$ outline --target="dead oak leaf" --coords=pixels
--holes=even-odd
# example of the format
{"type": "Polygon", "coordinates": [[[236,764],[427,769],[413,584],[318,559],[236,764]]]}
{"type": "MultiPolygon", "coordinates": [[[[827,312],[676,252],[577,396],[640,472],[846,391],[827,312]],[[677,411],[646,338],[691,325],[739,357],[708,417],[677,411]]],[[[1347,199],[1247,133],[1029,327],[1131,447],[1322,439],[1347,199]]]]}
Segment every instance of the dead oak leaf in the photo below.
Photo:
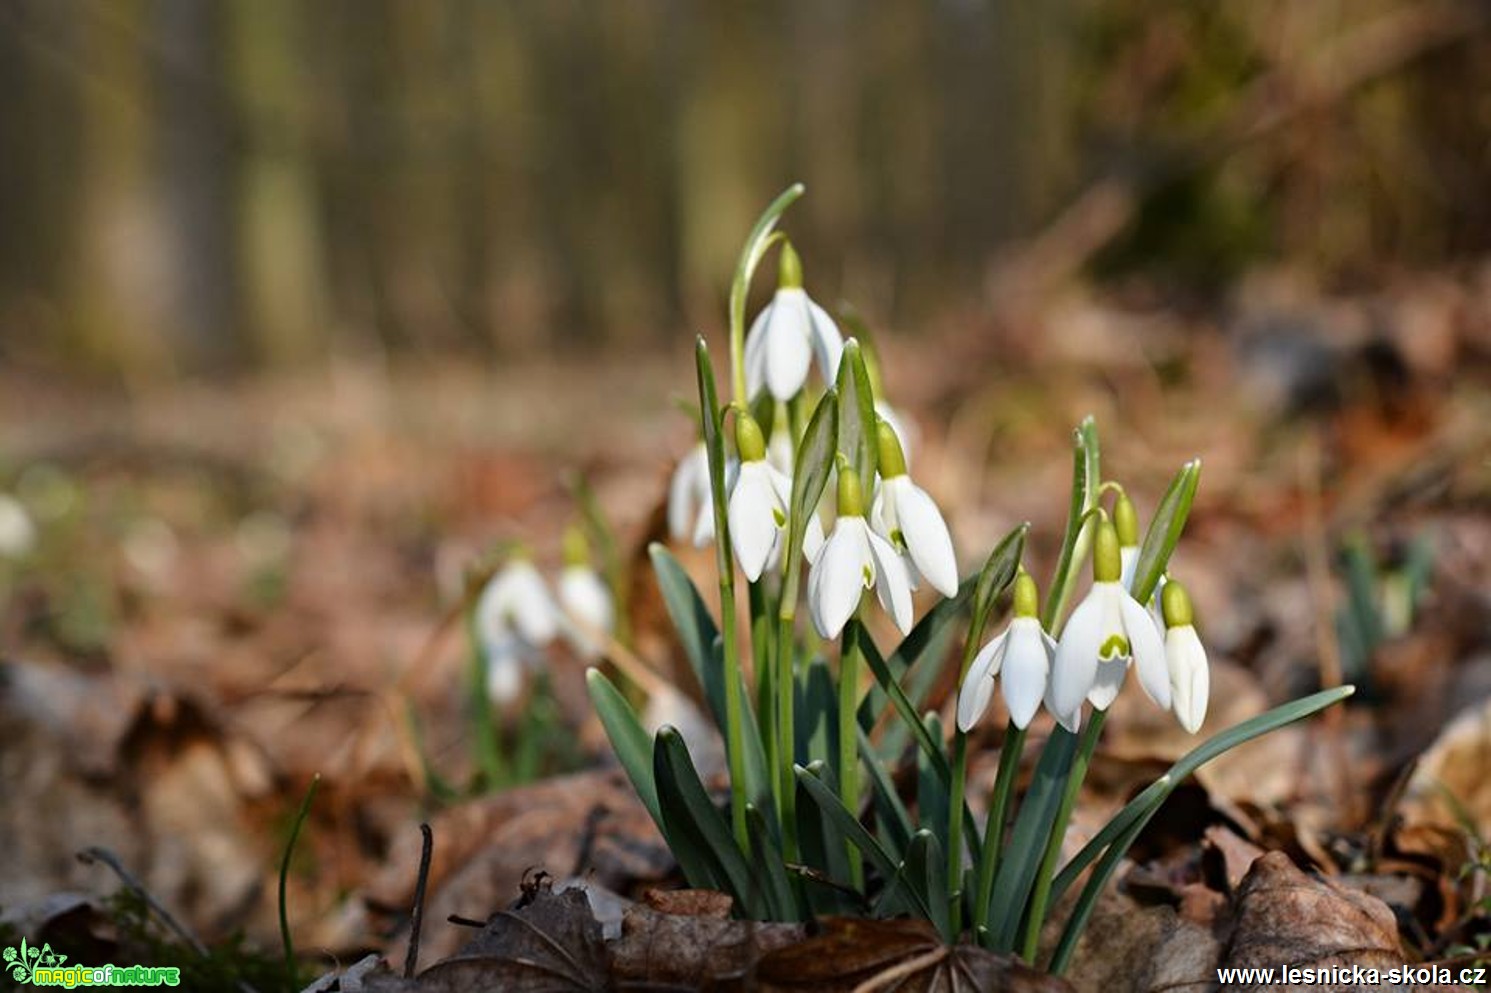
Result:
{"type": "MultiPolygon", "coordinates": [[[[1405,963],[1394,914],[1381,900],[1328,879],[1315,878],[1299,870],[1284,853],[1272,852],[1257,859],[1238,888],[1235,931],[1221,963],[1222,967],[1276,969],[1286,966],[1305,968],[1373,968],[1386,972],[1405,963]]],[[[1259,993],[1293,988],[1283,984],[1229,984],[1220,989],[1259,993]]],[[[1324,985],[1325,990],[1355,990],[1355,985],[1324,985]]]]}
{"type": "Polygon", "coordinates": [[[600,930],[582,890],[572,889],[557,894],[540,890],[528,905],[494,914],[480,933],[457,955],[436,964],[411,981],[387,974],[370,977],[364,987],[367,993],[477,993],[494,989],[522,993],[568,993],[610,990],[609,957],[600,930]]]}

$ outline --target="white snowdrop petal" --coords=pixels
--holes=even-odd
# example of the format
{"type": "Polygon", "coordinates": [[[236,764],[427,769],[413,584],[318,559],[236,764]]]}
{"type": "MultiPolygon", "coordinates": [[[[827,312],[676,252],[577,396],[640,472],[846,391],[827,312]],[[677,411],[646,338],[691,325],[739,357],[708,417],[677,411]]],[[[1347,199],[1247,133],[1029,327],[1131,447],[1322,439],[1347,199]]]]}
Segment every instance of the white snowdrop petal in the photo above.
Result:
{"type": "Polygon", "coordinates": [[[835,383],[844,343],[842,335],[835,321],[823,308],[807,297],[807,307],[811,330],[811,345],[821,372],[826,382],[835,383]]]}
{"type": "Polygon", "coordinates": [[[913,614],[910,579],[905,565],[896,549],[887,541],[871,531],[865,525],[864,530],[874,564],[877,598],[904,635],[910,632],[913,614]]]}
{"type": "Polygon", "coordinates": [[[1005,646],[1009,633],[1007,629],[981,648],[970,665],[959,694],[957,719],[959,729],[967,733],[973,727],[986,711],[993,692],[995,679],[1001,668],[1005,646]]]}
{"type": "Polygon", "coordinates": [[[1119,599],[1125,631],[1141,685],[1147,695],[1161,708],[1169,709],[1171,705],[1171,688],[1164,643],[1149,614],[1141,605],[1125,592],[1119,599]]]}
{"type": "Polygon", "coordinates": [[[1099,648],[1106,636],[1101,627],[1105,606],[1097,585],[1076,608],[1068,621],[1057,646],[1051,677],[1051,692],[1054,712],[1059,716],[1070,715],[1079,710],[1096,677],[1099,648]]]}
{"type": "Polygon", "coordinates": [[[956,596],[958,588],[958,568],[950,533],[939,509],[929,495],[905,476],[890,480],[888,484],[906,480],[897,497],[897,508],[900,526],[909,554],[917,569],[945,597],[956,596]]]}
{"type": "Polygon", "coordinates": [[[1012,621],[1009,631],[1009,642],[1004,654],[1002,685],[1003,693],[1013,724],[1022,729],[1028,727],[1044,697],[1050,669],[1050,662],[1039,621],[1026,617],[1012,621]]]}
{"type": "Polygon", "coordinates": [[[759,580],[777,539],[778,526],[774,518],[776,499],[769,474],[772,469],[763,461],[753,461],[741,466],[727,507],[731,541],[737,561],[749,581],[755,582],[759,580]]]}
{"type": "Polygon", "coordinates": [[[1121,570],[1119,582],[1125,590],[1131,590],[1139,556],[1140,549],[1136,546],[1121,546],[1119,550],[1121,570]]]}
{"type": "Polygon", "coordinates": [[[744,355],[748,396],[754,398],[764,386],[766,381],[766,355],[767,337],[766,332],[775,304],[773,299],[758,315],[749,329],[744,346],[744,355]]]}
{"type": "Polygon", "coordinates": [[[1127,657],[1098,662],[1092,687],[1087,694],[1087,700],[1097,710],[1107,710],[1115,700],[1121,689],[1126,677],[1129,665],[1127,657]]]}
{"type": "Polygon", "coordinates": [[[1165,650],[1170,678],[1174,694],[1173,707],[1179,722],[1190,733],[1194,734],[1203,724],[1208,704],[1209,690],[1209,668],[1204,647],[1192,625],[1184,625],[1168,629],[1165,640],[1165,650]]]}
{"type": "Polygon", "coordinates": [[[836,639],[858,605],[865,586],[864,575],[869,557],[862,518],[844,518],[839,521],[813,566],[813,583],[817,584],[813,592],[814,617],[820,636],[836,639]]]}
{"type": "Polygon", "coordinates": [[[811,362],[810,329],[806,294],[799,290],[786,289],[777,291],[773,308],[765,327],[765,378],[767,387],[776,399],[786,401],[795,396],[803,388],[811,362]]]}

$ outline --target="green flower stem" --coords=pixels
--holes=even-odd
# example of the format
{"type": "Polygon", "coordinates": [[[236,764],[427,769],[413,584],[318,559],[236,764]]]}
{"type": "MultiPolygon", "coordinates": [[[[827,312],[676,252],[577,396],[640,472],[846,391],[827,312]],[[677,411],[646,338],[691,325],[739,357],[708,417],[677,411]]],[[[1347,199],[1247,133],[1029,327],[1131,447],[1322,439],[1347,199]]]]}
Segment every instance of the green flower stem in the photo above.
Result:
{"type": "Polygon", "coordinates": [[[795,675],[793,634],[795,626],[795,613],[797,569],[789,569],[789,575],[783,595],[778,620],[775,669],[776,713],[777,808],[779,815],[784,858],[789,862],[796,862],[800,858],[796,828],[796,778],[793,771],[796,744],[794,718],[796,680],[795,675]]]}
{"type": "Polygon", "coordinates": [[[1065,790],[1037,873],[1033,895],[1028,906],[1021,954],[1027,963],[1033,963],[1038,949],[1038,944],[1052,889],[1052,885],[1065,833],[1092,756],[1096,748],[1107,712],[1095,710],[1085,728],[1069,772],[1065,790]]]}
{"type": "Polygon", "coordinates": [[[947,876],[950,893],[950,914],[952,931],[955,935],[961,931],[962,904],[963,836],[963,819],[960,815],[965,802],[967,770],[967,734],[955,727],[952,745],[952,776],[950,786],[948,829],[947,876]]]}
{"type": "MultiPolygon", "coordinates": [[[[774,613],[769,590],[764,582],[748,583],[753,670],[757,681],[756,702],[758,721],[767,725],[762,731],[768,771],[779,767],[778,748],[780,738],[775,728],[774,712],[776,695],[774,681],[778,674],[774,669],[775,653],[773,649],[774,626],[771,622],[774,613]]],[[[781,810],[781,788],[778,775],[769,775],[774,810],[781,810]]]]}
{"type": "Polygon", "coordinates": [[[469,643],[472,647],[471,682],[469,688],[469,700],[474,728],[474,744],[477,762],[486,790],[496,790],[504,784],[506,776],[499,733],[493,717],[493,705],[487,694],[488,660],[477,629],[474,597],[466,611],[465,618],[469,643]]]}
{"type": "Polygon", "coordinates": [[[718,519],[724,516],[716,502],[717,534],[722,536],[717,540],[720,578],[721,611],[726,703],[728,764],[731,782],[731,810],[733,834],[743,853],[750,854],[750,839],[746,815],[747,802],[745,752],[743,735],[744,703],[742,696],[742,679],[737,630],[733,567],[727,539],[718,519]]]}
{"type": "MultiPolygon", "coordinates": [[[[860,805],[858,742],[858,697],[859,673],[863,660],[859,640],[863,633],[857,610],[844,629],[839,680],[838,733],[840,794],[844,807],[857,818],[860,805]]],[[[846,841],[852,887],[861,892],[864,885],[862,861],[859,850],[853,843],[846,841]]]]}
{"type": "Polygon", "coordinates": [[[995,876],[1002,847],[1004,829],[1008,818],[1014,783],[1017,777],[1027,731],[1010,722],[1007,727],[1000,754],[1000,761],[994,785],[991,792],[984,839],[977,874],[976,890],[973,905],[975,932],[987,926],[995,876]]]}

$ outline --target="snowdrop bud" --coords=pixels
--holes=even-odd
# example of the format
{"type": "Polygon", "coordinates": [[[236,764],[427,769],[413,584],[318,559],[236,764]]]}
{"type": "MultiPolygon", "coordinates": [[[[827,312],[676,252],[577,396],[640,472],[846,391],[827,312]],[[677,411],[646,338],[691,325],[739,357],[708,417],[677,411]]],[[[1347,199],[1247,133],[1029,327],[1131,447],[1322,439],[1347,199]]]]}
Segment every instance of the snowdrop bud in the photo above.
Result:
{"type": "Polygon", "coordinates": [[[900,440],[893,427],[884,418],[877,418],[876,426],[879,457],[879,471],[882,478],[887,480],[907,474],[907,464],[900,440]]]}
{"type": "Polygon", "coordinates": [[[801,289],[804,284],[802,264],[800,257],[790,242],[784,239],[779,258],[778,289],[801,289]]]}
{"type": "Polygon", "coordinates": [[[737,410],[735,422],[735,433],[737,449],[742,462],[755,462],[764,460],[766,455],[766,445],[763,433],[759,425],[751,415],[743,410],[737,410]]]}
{"type": "Polygon", "coordinates": [[[16,499],[6,494],[0,493],[0,557],[9,558],[20,558],[30,553],[36,544],[37,530],[30,516],[23,505],[16,499]]]}
{"type": "Polygon", "coordinates": [[[1161,594],[1162,609],[1167,627],[1165,638],[1165,652],[1173,699],[1173,710],[1181,725],[1190,733],[1195,734],[1204,722],[1209,696],[1209,668],[1205,650],[1194,628],[1192,607],[1188,596],[1180,582],[1169,581],[1161,594]]]}
{"type": "Polygon", "coordinates": [[[1119,537],[1114,526],[1107,518],[1099,519],[1094,543],[1093,560],[1094,581],[1098,583],[1118,582],[1122,573],[1119,537]]]}

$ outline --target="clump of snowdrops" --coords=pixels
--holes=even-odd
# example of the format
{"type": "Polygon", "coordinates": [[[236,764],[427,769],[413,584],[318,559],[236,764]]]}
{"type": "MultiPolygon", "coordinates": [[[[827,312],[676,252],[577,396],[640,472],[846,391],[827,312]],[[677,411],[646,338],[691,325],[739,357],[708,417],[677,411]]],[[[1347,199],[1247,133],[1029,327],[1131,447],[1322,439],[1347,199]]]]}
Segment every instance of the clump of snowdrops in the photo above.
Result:
{"type": "Polygon", "coordinates": [[[914,481],[905,428],[878,392],[866,354],[807,293],[802,261],[776,225],[802,186],[789,188],[763,214],[743,247],[729,298],[730,403],[722,404],[707,342],[696,341],[700,441],[681,462],[670,485],[668,519],[674,540],[715,547],[719,620],[667,547],[649,549],[665,602],[725,744],[730,796],[723,809],[702,783],[682,735],[667,725],[650,736],[625,695],[597,668],[588,674],[591,697],[623,766],[691,884],[729,893],[739,914],[755,919],[792,921],[830,913],[925,918],[950,942],[963,936],[1033,962],[1048,912],[1072,886],[1083,885],[1047,967],[1062,971],[1101,891],[1132,842],[1176,786],[1203,763],[1246,741],[1314,713],[1351,694],[1345,686],[1290,703],[1206,739],[1118,813],[1081,851],[1063,863],[1061,842],[1106,716],[1133,668],[1141,691],[1195,734],[1207,712],[1208,664],[1185,586],[1166,572],[1197,490],[1200,460],[1182,466],[1145,527],[1122,485],[1102,477],[1098,431],[1090,418],[1076,429],[1070,508],[1057,565],[1044,594],[1022,560],[1028,524],[1011,530],[966,577],[938,503],[914,481]],[[969,735],[998,687],[1010,716],[984,821],[967,804],[969,735]],[[919,709],[949,656],[961,658],[955,723],[919,709]],[[777,292],[746,331],[746,297],[753,275],[772,248],[778,250],[777,292]],[[1014,787],[1028,731],[1042,706],[1055,717],[1023,796],[1014,787]],[[864,621],[876,608],[885,612],[904,638],[887,650],[877,645],[864,621]],[[893,774],[902,761],[915,761],[914,798],[903,798],[893,774]],[[1011,617],[1002,631],[985,642],[986,628],[1006,601],[1011,617]],[[736,606],[739,580],[748,586],[743,617],[736,606]],[[915,593],[931,605],[917,621],[915,593]]]}

